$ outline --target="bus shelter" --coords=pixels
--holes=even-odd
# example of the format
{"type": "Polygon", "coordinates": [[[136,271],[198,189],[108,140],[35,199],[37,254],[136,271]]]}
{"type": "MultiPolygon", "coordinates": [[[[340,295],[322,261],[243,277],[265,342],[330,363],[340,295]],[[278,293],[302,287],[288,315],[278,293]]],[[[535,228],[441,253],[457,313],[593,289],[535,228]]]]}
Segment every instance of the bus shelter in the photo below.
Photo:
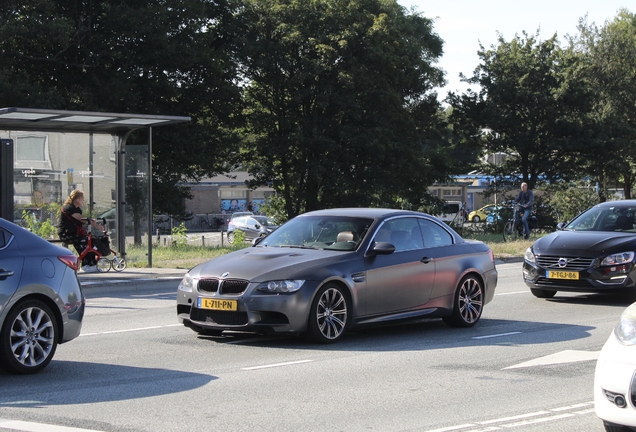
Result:
{"type": "MultiPolygon", "coordinates": [[[[106,217],[116,247],[122,256],[126,256],[126,236],[146,234],[148,245],[148,265],[152,267],[152,128],[191,121],[190,117],[38,109],[10,107],[0,109],[0,137],[2,141],[0,153],[0,193],[1,197],[0,216],[13,222],[27,212],[41,211],[62,204],[73,188],[84,191],[86,212],[93,217],[106,217]],[[147,130],[147,143],[143,145],[127,145],[127,141],[133,131],[147,130]]],[[[57,215],[38,214],[38,217],[57,219],[57,215]]]]}

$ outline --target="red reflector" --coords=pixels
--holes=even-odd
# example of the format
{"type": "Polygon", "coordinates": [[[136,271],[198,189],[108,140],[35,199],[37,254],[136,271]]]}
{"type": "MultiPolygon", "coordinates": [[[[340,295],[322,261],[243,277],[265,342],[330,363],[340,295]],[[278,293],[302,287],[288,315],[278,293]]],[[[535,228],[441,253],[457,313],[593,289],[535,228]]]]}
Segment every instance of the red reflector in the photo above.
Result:
{"type": "Polygon", "coordinates": [[[65,255],[63,256],[58,256],[58,259],[76,272],[78,272],[77,271],[79,267],[79,257],[75,255],[65,255]]]}

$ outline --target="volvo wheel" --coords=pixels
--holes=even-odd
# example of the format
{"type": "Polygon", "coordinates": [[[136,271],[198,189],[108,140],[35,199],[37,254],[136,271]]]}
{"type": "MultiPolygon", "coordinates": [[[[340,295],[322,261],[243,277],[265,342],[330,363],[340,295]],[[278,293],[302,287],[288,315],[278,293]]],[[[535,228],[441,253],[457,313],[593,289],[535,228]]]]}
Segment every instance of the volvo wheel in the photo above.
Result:
{"type": "Polygon", "coordinates": [[[312,304],[309,315],[308,331],[308,335],[314,342],[323,343],[331,343],[335,342],[341,338],[346,328],[348,322],[349,312],[347,297],[342,288],[335,284],[329,283],[323,286],[318,292],[312,304]]]}
{"type": "Polygon", "coordinates": [[[7,372],[15,374],[30,374],[37,373],[49,364],[54,355],[58,341],[58,324],[50,308],[44,303],[38,300],[26,300],[18,304],[10,311],[0,332],[0,364],[7,372]]]}
{"type": "Polygon", "coordinates": [[[484,303],[484,292],[482,282],[478,279],[476,275],[466,275],[460,282],[455,294],[454,298],[452,315],[442,318],[447,325],[455,327],[470,327],[475,325],[479,320],[482,314],[484,303]]]}

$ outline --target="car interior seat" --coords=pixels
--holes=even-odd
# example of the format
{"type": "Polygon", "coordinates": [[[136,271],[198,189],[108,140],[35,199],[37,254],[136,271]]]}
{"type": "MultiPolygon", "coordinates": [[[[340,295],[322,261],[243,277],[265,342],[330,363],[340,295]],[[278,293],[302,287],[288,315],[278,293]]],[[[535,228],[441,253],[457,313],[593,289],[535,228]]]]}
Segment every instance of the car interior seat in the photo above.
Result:
{"type": "Polygon", "coordinates": [[[338,233],[336,240],[336,242],[345,242],[352,241],[354,240],[354,236],[352,231],[343,231],[338,233]]]}
{"type": "Polygon", "coordinates": [[[622,215],[617,217],[615,224],[615,229],[618,230],[629,230],[633,229],[633,220],[626,216],[622,215]]]}

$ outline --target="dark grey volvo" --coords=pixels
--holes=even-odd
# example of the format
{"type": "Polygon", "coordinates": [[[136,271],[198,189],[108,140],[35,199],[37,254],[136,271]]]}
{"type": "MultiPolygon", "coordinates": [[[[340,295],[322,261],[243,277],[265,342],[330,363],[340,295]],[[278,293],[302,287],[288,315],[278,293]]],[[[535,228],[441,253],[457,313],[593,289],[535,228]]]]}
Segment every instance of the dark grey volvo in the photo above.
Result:
{"type": "Polygon", "coordinates": [[[251,247],[222,256],[197,266],[188,272],[178,287],[177,310],[179,321],[201,334],[216,335],[228,330],[274,333],[305,334],[315,342],[328,343],[339,340],[347,328],[396,320],[422,318],[442,318],[448,325],[466,327],[474,326],[481,317],[484,305],[492,300],[497,282],[497,272],[491,250],[482,242],[465,240],[439,219],[423,213],[402,210],[349,208],[310,212],[294,218],[251,247]]]}

